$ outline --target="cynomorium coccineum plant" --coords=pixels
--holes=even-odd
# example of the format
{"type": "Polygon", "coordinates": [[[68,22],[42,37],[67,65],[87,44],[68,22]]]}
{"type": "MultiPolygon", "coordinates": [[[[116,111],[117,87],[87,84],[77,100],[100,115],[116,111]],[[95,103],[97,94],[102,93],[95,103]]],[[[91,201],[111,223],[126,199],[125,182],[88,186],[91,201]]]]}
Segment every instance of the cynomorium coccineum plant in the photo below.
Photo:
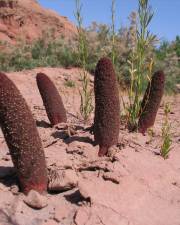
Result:
{"type": "Polygon", "coordinates": [[[119,116],[120,109],[119,94],[117,78],[115,74],[111,60],[107,58],[103,58],[99,60],[99,61],[96,67],[95,76],[94,86],[95,96],[95,108],[94,129],[94,133],[95,143],[99,145],[99,151],[98,155],[103,156],[107,154],[110,147],[117,144],[118,140],[120,120],[120,114],[119,116]]]}
{"type": "Polygon", "coordinates": [[[61,98],[59,94],[57,89],[53,83],[48,77],[48,76],[43,73],[38,73],[36,77],[36,79],[39,91],[41,95],[46,111],[47,115],[52,126],[53,126],[59,123],[65,122],[67,121],[66,112],[61,98]]]}
{"type": "Polygon", "coordinates": [[[138,131],[144,134],[147,130],[149,128],[154,125],[155,120],[158,109],[163,95],[165,82],[165,77],[163,71],[157,71],[152,77],[151,82],[149,82],[148,86],[145,93],[142,103],[141,102],[140,116],[138,124],[138,131]]]}
{"type": "Polygon", "coordinates": [[[40,138],[37,130],[36,125],[30,110],[21,94],[12,81],[4,74],[0,72],[0,124],[6,141],[8,146],[14,166],[17,171],[18,178],[21,190],[26,194],[32,189],[33,189],[41,193],[47,190],[47,172],[44,153],[40,138]]]}

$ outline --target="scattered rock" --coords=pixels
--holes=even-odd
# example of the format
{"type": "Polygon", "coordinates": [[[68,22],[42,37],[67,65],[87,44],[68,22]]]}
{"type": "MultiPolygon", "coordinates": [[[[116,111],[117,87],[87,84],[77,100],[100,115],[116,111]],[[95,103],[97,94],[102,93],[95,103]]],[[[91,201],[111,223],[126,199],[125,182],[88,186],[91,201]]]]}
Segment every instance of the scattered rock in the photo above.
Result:
{"type": "Polygon", "coordinates": [[[75,171],[71,169],[67,169],[65,170],[50,170],[48,176],[49,179],[48,186],[49,191],[66,191],[72,189],[77,186],[78,180],[78,178],[75,171]]]}
{"type": "Polygon", "coordinates": [[[37,192],[33,190],[32,190],[27,194],[29,195],[25,196],[24,201],[27,205],[35,209],[41,209],[47,206],[48,205],[47,201],[47,197],[42,195],[37,192]]]}
{"type": "Polygon", "coordinates": [[[91,200],[91,196],[88,189],[86,182],[82,180],[83,181],[79,181],[78,183],[78,187],[79,191],[83,198],[91,202],[92,198],[91,200]]]}
{"type": "Polygon", "coordinates": [[[66,204],[60,204],[57,208],[56,206],[54,219],[59,222],[64,219],[68,217],[68,216],[71,212],[72,210],[70,205],[66,204]]]}
{"type": "Polygon", "coordinates": [[[74,126],[70,124],[64,123],[60,123],[56,125],[55,124],[55,128],[58,130],[63,130],[65,132],[66,138],[70,137],[76,134],[77,133],[74,126]]]}
{"type": "Polygon", "coordinates": [[[40,225],[58,225],[58,223],[53,220],[48,220],[44,222],[40,225]]]}
{"type": "Polygon", "coordinates": [[[66,148],[66,152],[69,154],[75,154],[82,155],[83,153],[83,149],[77,147],[73,147],[69,146],[70,147],[66,148]]]}
{"type": "Polygon", "coordinates": [[[76,225],[79,225],[86,224],[89,219],[89,215],[90,211],[89,213],[89,208],[84,206],[82,207],[78,210],[77,211],[75,215],[74,221],[76,225]]]}
{"type": "Polygon", "coordinates": [[[98,170],[106,172],[111,172],[113,171],[109,162],[111,162],[111,158],[103,158],[100,160],[85,162],[82,163],[82,164],[78,166],[78,169],[81,173],[81,171],[98,171],[98,170]]]}
{"type": "Polygon", "coordinates": [[[6,186],[1,183],[0,184],[0,191],[7,191],[8,189],[6,186]]]}
{"type": "Polygon", "coordinates": [[[11,224],[9,223],[9,219],[8,215],[5,210],[1,210],[0,208],[0,225],[8,225],[12,225],[12,222],[11,224]]]}
{"type": "Polygon", "coordinates": [[[118,153],[120,151],[119,147],[115,146],[111,146],[108,151],[108,155],[109,157],[114,158],[116,153],[118,153]]]}
{"type": "Polygon", "coordinates": [[[110,172],[108,173],[104,173],[103,175],[103,179],[108,181],[112,181],[114,183],[119,184],[120,182],[120,178],[118,177],[119,176],[114,173],[110,172]]]}
{"type": "Polygon", "coordinates": [[[17,185],[13,185],[10,187],[10,191],[15,195],[17,195],[19,191],[19,187],[17,185]]]}

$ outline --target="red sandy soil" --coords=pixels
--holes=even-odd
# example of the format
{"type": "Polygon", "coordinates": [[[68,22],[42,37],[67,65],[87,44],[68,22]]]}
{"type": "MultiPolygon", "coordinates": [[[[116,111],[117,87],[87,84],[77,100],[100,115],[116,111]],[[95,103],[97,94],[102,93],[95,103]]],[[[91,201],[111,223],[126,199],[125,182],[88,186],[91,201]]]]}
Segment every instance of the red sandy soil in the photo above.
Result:
{"type": "MultiPolygon", "coordinates": [[[[93,115],[87,125],[84,125],[79,116],[79,106],[80,102],[79,91],[80,82],[79,69],[43,68],[33,69],[35,70],[12,73],[7,74],[14,82],[26,100],[32,111],[37,124],[44,148],[48,167],[64,171],[70,170],[72,176],[76,176],[78,183],[77,187],[58,193],[47,193],[47,200],[48,205],[40,210],[33,209],[26,205],[23,200],[24,196],[19,192],[10,156],[2,132],[0,135],[0,225],[15,225],[75,225],[180,225],[180,117],[180,96],[166,97],[162,100],[161,106],[159,110],[154,128],[154,135],[151,140],[149,135],[144,136],[137,133],[129,133],[122,125],[120,130],[119,141],[119,147],[113,148],[111,152],[111,157],[97,158],[98,146],[93,146],[93,136],[87,131],[83,129],[90,126],[93,120],[93,115]],[[70,126],[74,125],[76,132],[73,136],[69,137],[65,131],[47,126],[49,122],[36,85],[35,76],[37,72],[44,72],[54,81],[63,99],[67,112],[68,122],[70,126]],[[163,104],[168,101],[171,103],[171,108],[170,120],[172,124],[172,129],[171,129],[173,142],[169,158],[165,160],[159,155],[161,143],[161,130],[163,115],[163,104]],[[75,83],[75,87],[67,87],[64,83],[68,80],[73,80],[75,83]]],[[[91,85],[93,89],[93,79],[91,76],[91,85]]]]}

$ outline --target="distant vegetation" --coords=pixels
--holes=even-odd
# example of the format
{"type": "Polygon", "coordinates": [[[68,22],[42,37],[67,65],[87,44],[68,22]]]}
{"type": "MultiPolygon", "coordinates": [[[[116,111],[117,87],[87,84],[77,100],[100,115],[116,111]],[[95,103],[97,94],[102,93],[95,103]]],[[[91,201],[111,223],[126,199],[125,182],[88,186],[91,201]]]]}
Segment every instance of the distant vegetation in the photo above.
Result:
{"type": "MultiPolygon", "coordinates": [[[[8,46],[6,43],[0,43],[1,52],[0,53],[0,70],[5,72],[8,71],[20,71],[26,69],[31,69],[37,67],[67,67],[78,66],[83,67],[82,63],[77,60],[79,57],[79,50],[78,48],[79,44],[78,40],[66,41],[61,36],[58,40],[53,40],[50,33],[44,33],[43,37],[31,44],[19,43],[16,47],[8,46]],[[6,48],[2,46],[7,45],[6,48]]],[[[86,37],[87,58],[86,61],[86,69],[92,73],[94,73],[95,67],[100,57],[107,56],[111,57],[113,59],[120,84],[125,88],[131,85],[131,78],[129,72],[129,65],[128,63],[132,56],[132,49],[137,43],[137,12],[132,12],[129,17],[130,22],[130,26],[121,27],[116,33],[112,25],[111,28],[105,24],[100,24],[93,22],[90,27],[83,29],[86,37]]],[[[180,36],[177,36],[175,40],[171,42],[164,41],[160,43],[158,49],[155,45],[154,41],[149,43],[149,46],[146,50],[146,59],[153,58],[154,70],[159,69],[163,69],[166,75],[166,93],[174,93],[176,90],[176,84],[180,84],[180,36]]],[[[145,85],[143,82],[143,90],[145,89],[145,85]]]]}

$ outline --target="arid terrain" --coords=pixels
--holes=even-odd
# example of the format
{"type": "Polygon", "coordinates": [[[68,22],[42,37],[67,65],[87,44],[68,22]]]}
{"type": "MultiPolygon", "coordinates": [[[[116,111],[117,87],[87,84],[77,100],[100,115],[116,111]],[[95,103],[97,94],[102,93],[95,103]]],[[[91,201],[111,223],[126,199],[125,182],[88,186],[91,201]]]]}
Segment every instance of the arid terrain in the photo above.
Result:
{"type": "MultiPolygon", "coordinates": [[[[11,158],[2,133],[0,135],[0,225],[53,225],[57,224],[62,225],[169,225],[180,225],[180,123],[179,119],[180,115],[180,96],[164,97],[159,110],[154,128],[154,137],[148,135],[144,136],[138,133],[129,133],[121,124],[118,147],[112,148],[110,156],[101,158],[97,157],[98,147],[93,145],[93,137],[86,128],[92,124],[93,120],[93,114],[88,124],[84,125],[80,118],[79,111],[80,98],[78,89],[80,82],[79,69],[43,68],[39,68],[29,71],[9,73],[8,76],[16,85],[26,100],[33,113],[42,141],[45,153],[48,169],[58,171],[58,188],[52,193],[49,192],[45,197],[47,201],[46,206],[39,210],[31,208],[24,202],[25,196],[18,191],[17,181],[11,158]],[[36,81],[35,77],[37,72],[44,72],[53,80],[63,99],[67,112],[68,122],[68,126],[73,128],[73,132],[69,135],[66,123],[53,128],[50,127],[42,101],[36,85],[36,81]],[[159,155],[161,143],[161,129],[163,120],[163,104],[167,101],[171,103],[171,108],[170,119],[172,126],[172,148],[169,155],[169,158],[165,160],[159,155]],[[67,81],[73,81],[73,87],[68,87],[67,81]]],[[[93,89],[93,77],[91,76],[91,85],[93,89]]]]}
{"type": "Polygon", "coordinates": [[[58,14],[51,10],[46,9],[42,8],[36,0],[0,0],[0,40],[2,43],[6,42],[10,44],[16,44],[23,41],[28,43],[39,38],[44,34],[50,34],[54,39],[61,36],[66,39],[72,39],[76,32],[76,28],[66,17],[58,15],[58,14]]]}
{"type": "MultiPolygon", "coordinates": [[[[111,148],[108,157],[98,157],[98,146],[94,146],[94,138],[89,129],[93,123],[94,114],[91,115],[89,121],[85,124],[82,119],[79,111],[80,105],[80,96],[79,91],[82,86],[80,73],[80,69],[71,67],[77,57],[69,48],[58,48],[57,52],[65,51],[63,56],[46,58],[46,52],[39,56],[39,50],[46,46],[36,45],[38,54],[33,56],[32,51],[26,52],[20,58],[17,50],[25,44],[35,43],[42,38],[48,42],[49,34],[52,41],[59,39],[69,44],[77,39],[77,27],[65,17],[59,15],[51,10],[42,8],[37,0],[0,0],[0,48],[1,52],[0,59],[2,71],[23,71],[6,73],[15,84],[25,99],[33,114],[42,142],[45,154],[48,172],[48,192],[43,195],[34,192],[35,197],[25,196],[19,189],[17,177],[4,137],[0,128],[0,225],[137,225],[180,225],[180,94],[163,97],[156,119],[152,135],[148,134],[144,136],[139,133],[129,133],[121,120],[118,145],[111,148]],[[56,86],[63,100],[67,114],[68,121],[51,128],[36,82],[36,75],[39,71],[47,74],[56,86]],[[161,157],[160,152],[162,142],[161,131],[164,118],[164,105],[169,101],[171,108],[169,119],[171,126],[171,135],[172,141],[171,150],[166,161],[161,157]],[[26,68],[34,68],[41,65],[46,66],[50,65],[55,67],[38,68],[30,70],[22,70],[26,68]],[[10,57],[13,53],[6,51],[8,45],[13,50],[14,58],[10,57]],[[45,60],[56,63],[54,64],[40,64],[45,60]],[[22,67],[28,65],[29,60],[35,67],[22,67]],[[61,65],[57,63],[64,59],[66,63],[61,65]],[[56,68],[60,65],[68,68],[56,68]]],[[[165,73],[168,81],[179,89],[177,82],[179,74],[179,58],[167,54],[168,58],[162,60],[162,69],[168,69],[165,73]],[[165,60],[169,63],[164,64],[165,60]]],[[[111,49],[110,45],[106,46],[96,33],[90,38],[89,49],[97,54],[90,56],[91,59],[99,59],[100,55],[99,49],[111,49]]],[[[126,56],[128,32],[124,40],[120,35],[120,42],[117,42],[119,52],[126,56]]],[[[90,81],[90,86],[93,90],[94,80],[93,75],[88,74],[90,81]]],[[[174,52],[174,42],[169,48],[174,52]]],[[[126,67],[127,58],[122,59],[126,67]]],[[[52,52],[59,45],[53,45],[52,52]]],[[[121,93],[122,97],[126,100],[125,94],[121,93]]],[[[108,32],[106,37],[111,38],[108,32]]],[[[123,108],[121,100],[121,113],[123,108]]],[[[175,42],[179,43],[178,37],[175,42]]]]}

